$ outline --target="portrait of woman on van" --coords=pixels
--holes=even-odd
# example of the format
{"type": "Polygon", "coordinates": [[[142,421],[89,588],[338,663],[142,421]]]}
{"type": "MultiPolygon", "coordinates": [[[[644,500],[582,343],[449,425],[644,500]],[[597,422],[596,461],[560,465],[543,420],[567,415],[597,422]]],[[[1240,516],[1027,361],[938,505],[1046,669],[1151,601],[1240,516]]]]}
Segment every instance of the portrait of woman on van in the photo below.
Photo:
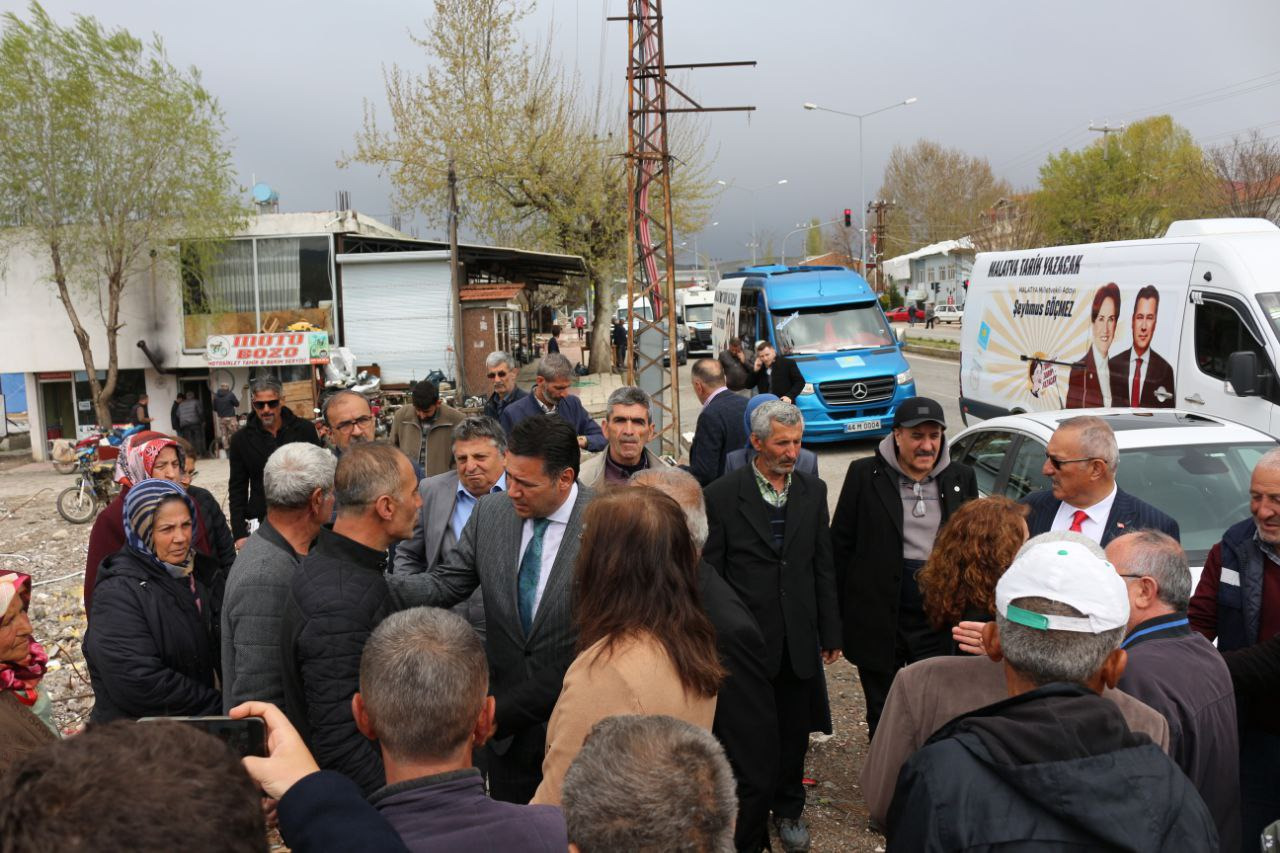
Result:
{"type": "Polygon", "coordinates": [[[1066,408],[1110,407],[1113,403],[1108,370],[1108,352],[1115,339],[1120,308],[1120,292],[1117,284],[1109,283],[1096,290],[1091,307],[1091,342],[1089,348],[1071,368],[1068,385],[1066,408]]]}

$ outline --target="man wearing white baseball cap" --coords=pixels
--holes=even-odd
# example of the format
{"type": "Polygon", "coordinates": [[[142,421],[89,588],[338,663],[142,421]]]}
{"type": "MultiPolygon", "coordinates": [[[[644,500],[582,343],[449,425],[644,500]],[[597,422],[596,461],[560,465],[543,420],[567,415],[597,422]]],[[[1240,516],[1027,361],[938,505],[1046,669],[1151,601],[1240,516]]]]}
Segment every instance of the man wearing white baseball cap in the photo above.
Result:
{"type": "Polygon", "coordinates": [[[1111,565],[1078,542],[1038,544],[1023,553],[996,584],[996,620],[984,629],[984,645],[993,660],[1003,660],[1009,698],[950,721],[903,765],[888,817],[888,850],[950,850],[1000,846],[1005,849],[1068,847],[1141,851],[1218,849],[1214,821],[1199,794],[1170,758],[1145,736],[1132,733],[1115,705],[1098,695],[1122,676],[1127,654],[1119,647],[1128,623],[1129,604],[1124,582],[1111,565]]]}

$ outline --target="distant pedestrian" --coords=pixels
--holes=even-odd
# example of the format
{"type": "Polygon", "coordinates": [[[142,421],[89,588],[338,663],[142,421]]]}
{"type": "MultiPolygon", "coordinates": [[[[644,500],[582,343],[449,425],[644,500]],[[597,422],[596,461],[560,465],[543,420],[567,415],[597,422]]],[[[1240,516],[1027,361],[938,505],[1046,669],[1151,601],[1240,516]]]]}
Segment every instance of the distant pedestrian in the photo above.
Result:
{"type": "Polygon", "coordinates": [[[206,446],[204,438],[204,414],[201,402],[195,393],[190,393],[178,406],[178,431],[193,447],[197,456],[204,456],[200,449],[206,446]]]}
{"type": "Polygon", "coordinates": [[[625,327],[619,319],[615,318],[612,323],[611,332],[611,341],[614,352],[614,369],[619,372],[625,372],[625,362],[627,346],[627,333],[625,327]]]}
{"type": "Polygon", "coordinates": [[[578,436],[579,448],[595,452],[602,450],[608,445],[600,426],[586,411],[577,395],[570,392],[574,377],[573,369],[566,357],[558,352],[543,357],[538,364],[535,388],[532,393],[509,406],[502,413],[500,421],[510,436],[519,421],[542,414],[554,414],[570,424],[578,436]]]}
{"type": "Polygon", "coordinates": [[[934,303],[927,303],[925,310],[925,329],[932,329],[934,326],[936,318],[936,311],[934,303]]]}
{"type": "Polygon", "coordinates": [[[579,341],[583,341],[585,338],[585,316],[581,314],[578,314],[574,316],[573,325],[576,330],[579,341]]]}
{"type": "Polygon", "coordinates": [[[402,406],[394,415],[391,426],[390,443],[403,451],[425,476],[433,476],[451,469],[454,464],[452,452],[452,428],[466,417],[459,411],[441,401],[437,384],[425,378],[414,385],[410,405],[402,406]]]}
{"type": "Polygon", "coordinates": [[[146,393],[139,397],[133,409],[133,423],[137,426],[144,428],[149,428],[152,421],[149,411],[149,397],[146,393]]]}
{"type": "Polygon", "coordinates": [[[909,304],[907,307],[907,313],[909,326],[914,327],[916,318],[916,309],[914,305],[909,304]]]}
{"type": "Polygon", "coordinates": [[[563,329],[558,325],[552,325],[550,331],[550,336],[547,343],[546,354],[560,353],[559,337],[563,329]]]}
{"type": "Polygon", "coordinates": [[[720,352],[717,358],[720,363],[725,377],[726,385],[733,393],[746,392],[748,397],[751,391],[753,370],[749,364],[740,338],[734,337],[727,342],[726,349],[720,352]]]}
{"type": "Polygon", "coordinates": [[[486,357],[487,378],[492,384],[493,391],[486,401],[483,414],[497,421],[508,406],[528,394],[517,386],[518,369],[514,367],[515,361],[504,351],[494,351],[486,357]]]}
{"type": "Polygon", "coordinates": [[[171,417],[171,431],[176,434],[180,432],[180,423],[178,411],[180,405],[185,399],[185,393],[178,392],[172,404],[170,413],[171,417]]]}
{"type": "Polygon", "coordinates": [[[239,428],[237,409],[239,402],[228,382],[221,382],[213,398],[212,404],[217,420],[218,439],[224,451],[229,448],[231,438],[239,428]]]}

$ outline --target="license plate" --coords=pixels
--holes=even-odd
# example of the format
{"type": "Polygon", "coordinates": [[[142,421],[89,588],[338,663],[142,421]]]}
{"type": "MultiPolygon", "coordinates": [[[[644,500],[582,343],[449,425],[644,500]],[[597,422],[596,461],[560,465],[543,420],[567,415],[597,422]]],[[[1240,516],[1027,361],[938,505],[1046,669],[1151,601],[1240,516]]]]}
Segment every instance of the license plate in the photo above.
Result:
{"type": "Polygon", "coordinates": [[[849,422],[845,424],[844,431],[848,433],[877,430],[881,428],[881,420],[872,420],[849,422]]]}

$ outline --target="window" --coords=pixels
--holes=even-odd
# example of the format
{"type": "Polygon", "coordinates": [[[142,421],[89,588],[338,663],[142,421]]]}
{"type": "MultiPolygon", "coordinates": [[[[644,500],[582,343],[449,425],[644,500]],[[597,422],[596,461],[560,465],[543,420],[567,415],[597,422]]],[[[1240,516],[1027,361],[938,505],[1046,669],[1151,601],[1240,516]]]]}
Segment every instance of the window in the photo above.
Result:
{"type": "Polygon", "coordinates": [[[758,290],[744,288],[740,293],[739,314],[739,322],[737,336],[741,339],[744,349],[749,349],[757,341],[758,290]]]}
{"type": "Polygon", "coordinates": [[[1007,454],[1012,446],[1014,435],[1005,431],[993,430],[977,433],[959,461],[973,468],[978,489],[982,497],[994,494],[996,484],[1007,454]]]}
{"type": "Polygon", "coordinates": [[[1270,360],[1265,350],[1242,320],[1240,311],[1244,306],[1231,305],[1236,301],[1226,297],[1204,295],[1203,304],[1193,305],[1195,312],[1195,355],[1197,365],[1202,372],[1217,379],[1226,380],[1228,376],[1228,361],[1231,353],[1239,351],[1249,351],[1257,354],[1261,365],[1270,373],[1270,360]]]}
{"type": "Polygon", "coordinates": [[[1024,437],[1013,460],[1004,494],[1011,499],[1017,500],[1034,491],[1050,488],[1052,481],[1041,472],[1046,460],[1046,447],[1037,440],[1030,437],[1024,437]]]}
{"type": "MultiPolygon", "coordinates": [[[[140,396],[146,393],[144,371],[140,369],[120,369],[117,374],[117,383],[109,407],[112,423],[128,423],[132,421],[132,411],[140,396]]],[[[74,374],[76,385],[75,394],[78,402],[77,421],[80,426],[98,426],[96,407],[86,371],[78,371],[74,374]]],[[[107,374],[106,370],[98,370],[97,375],[100,382],[106,382],[107,374]]]]}
{"type": "Polygon", "coordinates": [[[836,352],[892,345],[893,341],[883,314],[875,302],[862,305],[850,305],[780,311],[772,316],[778,349],[785,354],[836,352]]]}

